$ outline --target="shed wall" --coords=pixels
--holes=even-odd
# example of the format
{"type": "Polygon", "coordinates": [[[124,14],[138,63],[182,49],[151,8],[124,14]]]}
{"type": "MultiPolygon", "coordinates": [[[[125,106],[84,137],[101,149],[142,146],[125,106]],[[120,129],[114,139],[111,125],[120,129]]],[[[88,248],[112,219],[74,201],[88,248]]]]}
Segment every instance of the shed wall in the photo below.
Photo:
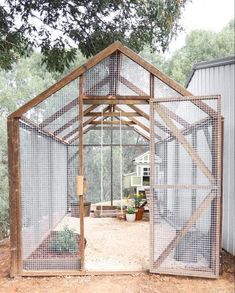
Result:
{"type": "Polygon", "coordinates": [[[235,130],[234,119],[234,114],[235,110],[234,99],[235,94],[234,81],[235,63],[220,66],[196,69],[187,87],[189,91],[196,95],[203,95],[220,94],[222,98],[222,114],[224,117],[224,163],[223,196],[224,194],[223,203],[223,215],[222,238],[222,245],[224,249],[234,255],[235,255],[235,231],[234,227],[235,219],[235,192],[234,180],[235,176],[234,167],[235,160],[234,143],[235,130]]]}

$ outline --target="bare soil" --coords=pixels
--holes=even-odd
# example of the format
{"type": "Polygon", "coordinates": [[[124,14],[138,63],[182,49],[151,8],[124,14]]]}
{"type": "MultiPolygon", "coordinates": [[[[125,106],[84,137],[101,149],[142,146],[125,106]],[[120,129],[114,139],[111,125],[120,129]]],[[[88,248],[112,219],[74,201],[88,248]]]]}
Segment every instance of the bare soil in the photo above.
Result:
{"type": "Polygon", "coordinates": [[[109,276],[61,277],[19,277],[12,279],[9,278],[10,255],[9,242],[10,241],[6,240],[2,243],[0,243],[0,293],[7,293],[19,292],[26,293],[45,293],[49,292],[58,293],[62,292],[79,293],[165,293],[230,293],[234,292],[234,278],[235,268],[234,266],[235,258],[225,252],[222,253],[222,266],[223,272],[218,280],[214,280],[195,278],[180,277],[146,274],[121,275],[109,276]]]}

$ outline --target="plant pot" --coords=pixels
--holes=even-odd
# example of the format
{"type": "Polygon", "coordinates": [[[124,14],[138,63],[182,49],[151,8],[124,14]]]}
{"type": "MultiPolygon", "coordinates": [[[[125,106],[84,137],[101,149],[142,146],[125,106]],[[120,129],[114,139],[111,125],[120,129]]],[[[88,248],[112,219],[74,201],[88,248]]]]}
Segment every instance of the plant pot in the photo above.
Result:
{"type": "MultiPolygon", "coordinates": [[[[71,205],[71,215],[72,217],[76,217],[79,218],[80,216],[80,204],[77,202],[72,202],[71,205]]],[[[88,217],[90,216],[90,212],[91,202],[84,202],[84,217],[88,217]]]]}
{"type": "Polygon", "coordinates": [[[142,220],[144,212],[144,208],[138,208],[136,214],[136,219],[137,221],[142,220]]]}
{"type": "Polygon", "coordinates": [[[129,222],[135,222],[136,216],[135,212],[134,214],[130,214],[126,213],[126,220],[129,222]]]}

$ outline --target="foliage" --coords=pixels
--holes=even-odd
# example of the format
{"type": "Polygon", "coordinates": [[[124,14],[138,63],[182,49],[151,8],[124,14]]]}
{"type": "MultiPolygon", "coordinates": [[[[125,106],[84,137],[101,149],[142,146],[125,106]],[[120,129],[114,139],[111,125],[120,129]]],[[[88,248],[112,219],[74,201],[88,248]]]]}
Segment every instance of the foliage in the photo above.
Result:
{"type": "Polygon", "coordinates": [[[136,209],[133,207],[128,207],[126,211],[127,214],[135,214],[136,213],[136,209]]]}
{"type": "Polygon", "coordinates": [[[15,1],[5,0],[0,8],[0,66],[4,69],[9,69],[18,56],[26,55],[34,48],[40,48],[43,55],[42,61],[46,64],[48,69],[63,72],[64,68],[69,66],[75,60],[77,48],[87,57],[92,56],[116,40],[119,40],[135,50],[139,51],[143,49],[144,44],[148,44],[151,48],[159,50],[160,47],[164,51],[168,46],[173,37],[182,29],[179,23],[182,11],[189,0],[172,1],[156,0],[141,1],[131,0],[120,0],[116,1],[98,0],[89,1],[85,0],[80,1],[76,0],[67,1],[57,0],[38,1],[26,0],[15,1]]]}
{"type": "Polygon", "coordinates": [[[186,38],[185,46],[174,53],[172,57],[168,61],[165,67],[166,73],[174,79],[184,85],[191,71],[194,64],[202,61],[206,61],[211,60],[217,58],[229,56],[234,54],[235,47],[234,24],[234,19],[220,32],[216,33],[211,31],[201,30],[196,30],[191,32],[186,38]]]}
{"type": "Polygon", "coordinates": [[[65,252],[76,253],[78,250],[78,246],[77,242],[76,235],[74,232],[74,230],[68,228],[68,226],[65,226],[63,230],[57,232],[58,234],[55,239],[51,240],[51,241],[49,244],[49,249],[54,252],[62,253],[65,252]]]}
{"type": "Polygon", "coordinates": [[[131,194],[127,197],[134,200],[134,204],[135,208],[139,208],[140,206],[140,204],[143,198],[143,195],[141,194],[131,194]]]}

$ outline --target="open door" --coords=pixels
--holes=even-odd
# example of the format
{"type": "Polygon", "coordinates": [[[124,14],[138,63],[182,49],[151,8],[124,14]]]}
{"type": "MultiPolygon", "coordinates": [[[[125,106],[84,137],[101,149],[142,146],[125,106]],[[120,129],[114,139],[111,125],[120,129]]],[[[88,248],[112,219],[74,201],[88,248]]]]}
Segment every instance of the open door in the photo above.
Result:
{"type": "Polygon", "coordinates": [[[221,204],[221,176],[222,172],[221,145],[221,129],[220,96],[209,96],[205,97],[183,97],[151,100],[151,193],[150,216],[151,229],[150,242],[150,272],[158,273],[216,278],[219,274],[220,232],[221,204]],[[160,168],[156,169],[154,164],[156,155],[160,161],[160,168]]]}

